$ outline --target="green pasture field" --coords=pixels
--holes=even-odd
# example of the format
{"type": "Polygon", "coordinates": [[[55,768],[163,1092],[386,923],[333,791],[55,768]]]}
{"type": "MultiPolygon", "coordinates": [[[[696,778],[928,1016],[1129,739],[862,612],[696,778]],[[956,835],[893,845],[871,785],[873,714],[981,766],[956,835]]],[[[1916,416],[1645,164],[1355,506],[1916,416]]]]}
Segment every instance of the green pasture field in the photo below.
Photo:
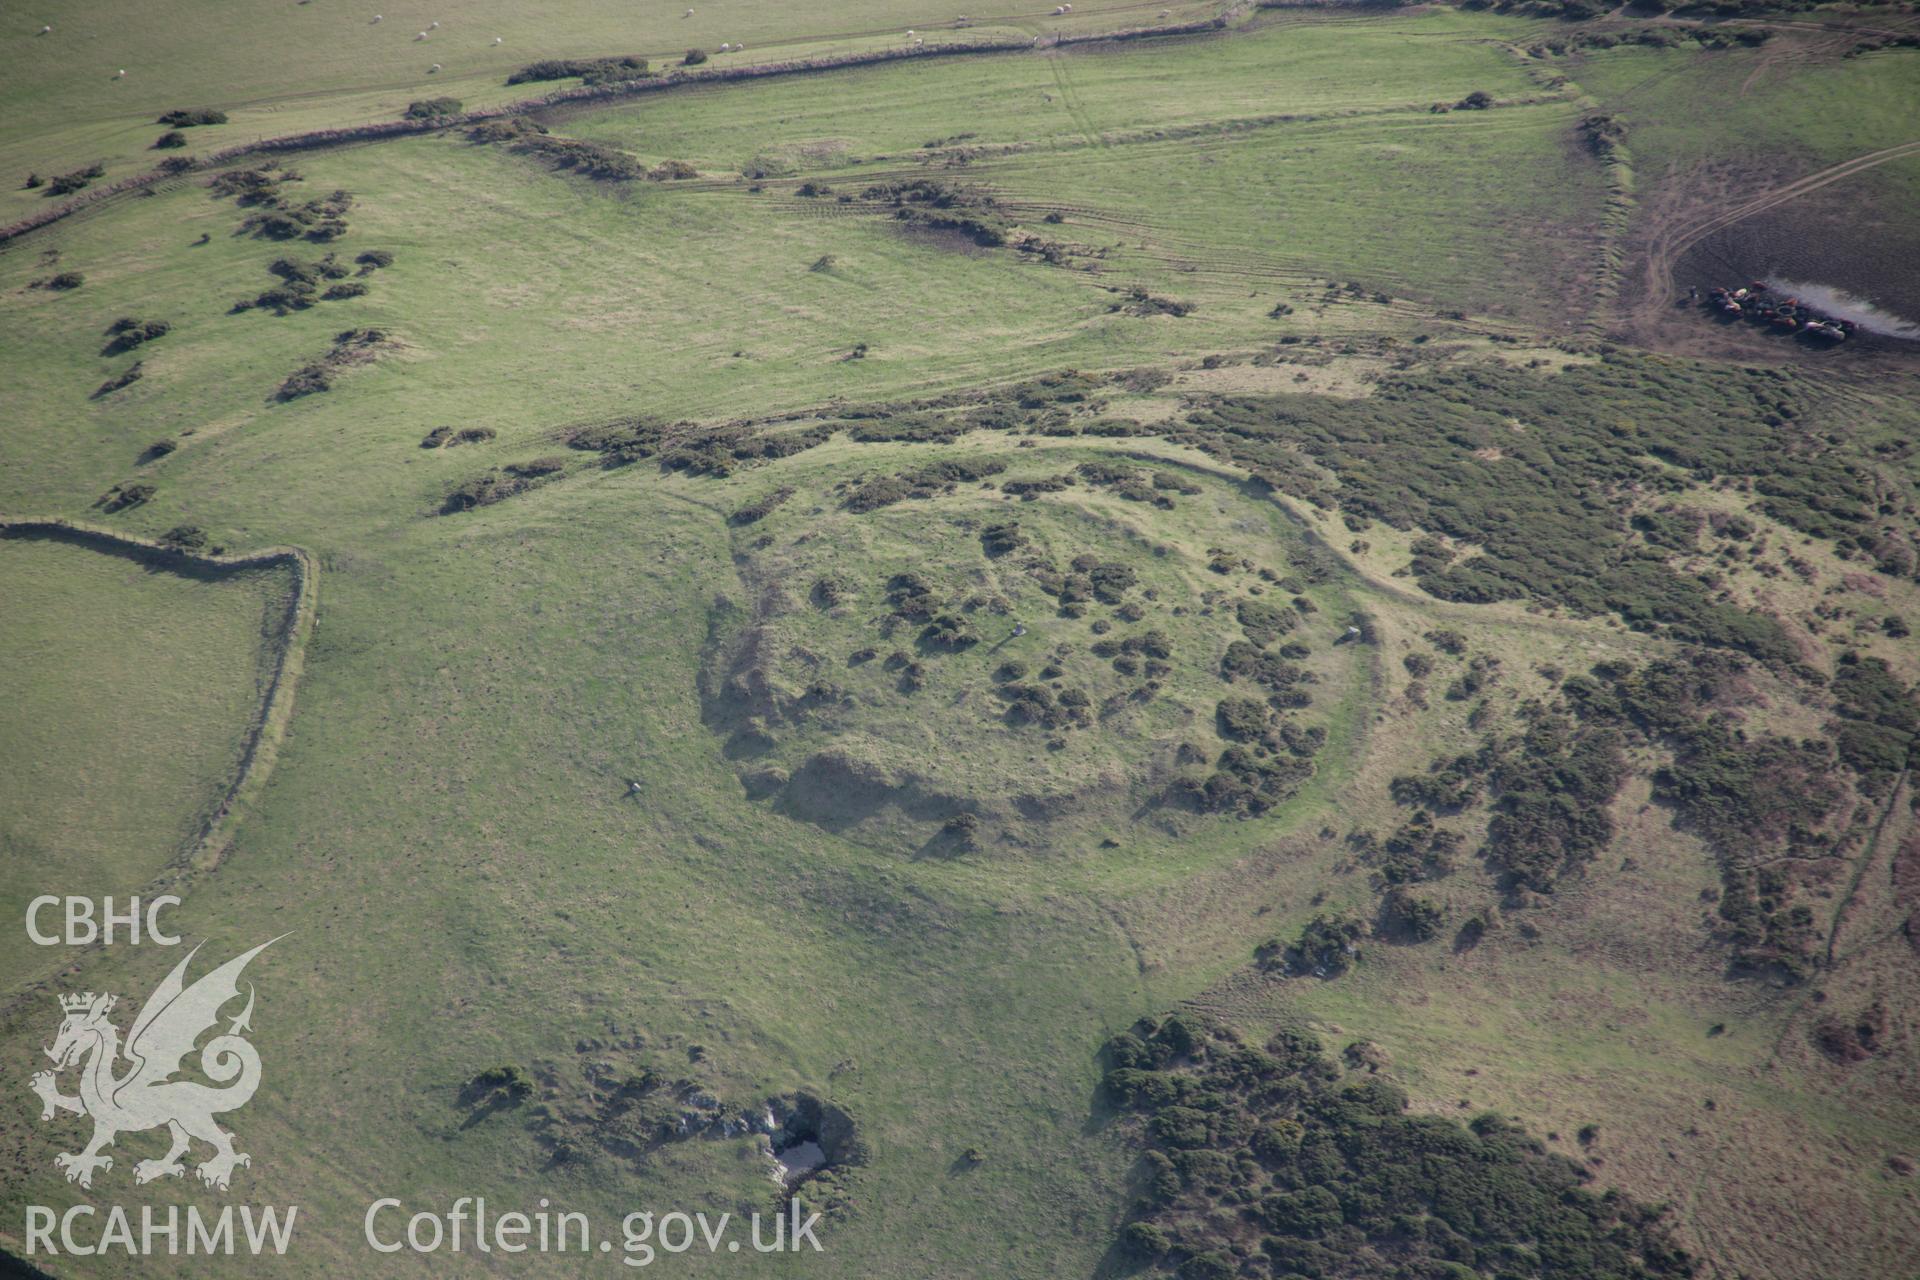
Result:
{"type": "MultiPolygon", "coordinates": [[[[184,576],[106,551],[51,541],[0,538],[0,643],[9,658],[0,668],[0,701],[7,709],[0,752],[10,763],[0,784],[0,853],[9,868],[1,907],[10,921],[23,921],[28,900],[45,894],[124,898],[138,893],[187,851],[235,777],[246,732],[265,695],[290,585],[282,572],[266,569],[216,578],[184,576]]],[[[8,972],[38,978],[60,952],[30,945],[24,928],[10,928],[0,942],[8,972]]],[[[41,914],[42,932],[61,933],[58,908],[41,914]]]]}
{"type": "Polygon", "coordinates": [[[953,5],[836,0],[828,6],[765,6],[725,0],[693,7],[662,0],[643,3],[528,4],[489,0],[448,8],[417,0],[348,7],[325,0],[255,9],[239,20],[229,7],[206,0],[167,0],[31,12],[23,9],[0,16],[0,103],[12,123],[0,149],[0,223],[40,208],[46,193],[21,187],[29,171],[49,176],[105,159],[110,180],[150,168],[165,154],[148,149],[163,129],[153,120],[169,110],[210,106],[228,112],[229,124],[189,130],[192,151],[212,150],[257,139],[396,118],[411,99],[451,94],[476,107],[533,97],[555,85],[504,86],[513,70],[541,59],[638,54],[660,69],[678,62],[690,47],[715,53],[721,43],[747,45],[756,60],[795,58],[904,45],[908,29],[939,42],[1027,38],[1053,32],[1080,34],[1212,17],[1216,7],[1187,0],[1162,0],[1150,6],[1124,0],[1090,0],[1059,18],[1046,5],[971,14],[968,28],[956,28],[953,5]]]}
{"type": "Polygon", "coordinates": [[[1919,56],[1911,49],[1892,49],[1842,61],[1806,65],[1775,57],[1772,47],[1707,52],[1683,45],[1674,49],[1628,46],[1585,52],[1567,68],[1581,89],[1629,120],[1635,163],[1653,174],[1672,166],[1751,163],[1743,150],[1804,172],[1916,138],[1913,121],[1920,106],[1919,56]],[[1687,109],[1705,97],[1714,103],[1712,111],[1687,109]]]}

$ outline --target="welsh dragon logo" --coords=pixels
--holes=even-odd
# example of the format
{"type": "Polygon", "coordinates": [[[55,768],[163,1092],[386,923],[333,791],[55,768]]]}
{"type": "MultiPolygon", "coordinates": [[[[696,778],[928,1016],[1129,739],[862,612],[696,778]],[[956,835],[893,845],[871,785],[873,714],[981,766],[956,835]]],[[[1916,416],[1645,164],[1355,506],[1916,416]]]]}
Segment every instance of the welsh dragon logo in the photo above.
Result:
{"type": "Polygon", "coordinates": [[[63,1111],[89,1116],[96,1125],[91,1139],[81,1153],[56,1155],[54,1162],[70,1182],[90,1188],[95,1171],[112,1169],[113,1159],[100,1153],[122,1133],[167,1127],[172,1143],[163,1159],[138,1161],[133,1169],[136,1183],[185,1175],[183,1159],[195,1139],[212,1146],[215,1154],[198,1164],[194,1172],[207,1186],[226,1191],[235,1167],[252,1163],[249,1156],[235,1151],[232,1134],[219,1127],[214,1116],[239,1109],[252,1098],[262,1078],[259,1053],[245,1038],[255,1004],[251,984],[243,1011],[231,1018],[227,1031],[207,1041],[198,1058],[199,1071],[221,1088],[174,1077],[200,1037],[220,1021],[220,1009],[239,996],[240,973],[274,939],[250,950],[186,986],[184,977],[198,946],[168,974],[134,1018],[123,1049],[119,1030],[107,1017],[119,999],[115,995],[87,993],[59,997],[64,1018],[53,1046],[44,1050],[56,1067],[36,1073],[28,1083],[43,1102],[42,1122],[63,1111]],[[77,1097],[60,1094],[57,1074],[77,1066],[80,1072],[77,1097]]]}

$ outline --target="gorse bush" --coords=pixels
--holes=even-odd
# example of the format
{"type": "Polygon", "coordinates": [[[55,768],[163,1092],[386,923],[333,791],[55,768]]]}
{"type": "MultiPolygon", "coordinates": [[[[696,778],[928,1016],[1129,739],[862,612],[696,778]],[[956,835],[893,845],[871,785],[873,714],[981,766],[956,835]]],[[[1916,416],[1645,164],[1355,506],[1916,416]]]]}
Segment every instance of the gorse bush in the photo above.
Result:
{"type": "Polygon", "coordinates": [[[1437,900],[1414,894],[1403,888],[1396,888],[1386,895],[1382,908],[1382,926],[1387,935],[1411,942],[1425,942],[1437,937],[1446,919],[1446,910],[1437,900]]]}
{"type": "Polygon", "coordinates": [[[1396,886],[1436,879],[1452,872],[1455,856],[1465,843],[1460,833],[1438,826],[1429,812],[1417,810],[1410,820],[1397,829],[1383,842],[1377,841],[1370,832],[1355,832],[1349,841],[1363,861],[1375,869],[1381,883],[1396,886]]]}
{"type": "Polygon", "coordinates": [[[109,515],[143,505],[152,499],[157,491],[151,483],[137,482],[116,485],[96,501],[95,505],[109,515]]]}
{"type": "Polygon", "coordinates": [[[560,456],[547,456],[489,471],[461,484],[451,491],[443,501],[440,510],[444,516],[494,504],[523,492],[540,482],[546,481],[564,472],[567,460],[560,456]]]}
{"type": "Polygon", "coordinates": [[[160,536],[160,540],[163,544],[184,551],[198,552],[207,549],[210,540],[205,530],[196,525],[184,524],[174,526],[160,536]]]}
{"type": "Polygon", "coordinates": [[[463,1104],[470,1105],[517,1102],[531,1095],[535,1087],[534,1081],[522,1067],[512,1064],[502,1064],[478,1072],[461,1087],[460,1098],[463,1104]]]}
{"type": "Polygon", "coordinates": [[[280,316],[307,309],[321,301],[338,301],[362,296],[369,291],[364,283],[344,279],[350,274],[348,267],[339,261],[337,254],[329,253],[317,261],[307,262],[291,257],[277,258],[267,269],[283,283],[261,293],[253,298],[237,300],[231,308],[231,312],[242,312],[256,308],[271,311],[280,316]],[[322,291],[321,286],[329,281],[340,282],[332,284],[322,291]]]}
{"type": "Polygon", "coordinates": [[[930,648],[947,651],[959,651],[977,644],[980,640],[970,621],[964,614],[944,613],[935,617],[923,628],[920,638],[930,648]]]}
{"type": "Polygon", "coordinates": [[[86,188],[95,180],[103,176],[105,171],[104,162],[97,161],[87,166],[58,175],[49,180],[46,187],[47,193],[52,196],[58,196],[70,194],[86,188]]]}
{"type": "Polygon", "coordinates": [[[171,324],[163,320],[150,320],[144,321],[131,317],[122,317],[111,324],[106,330],[109,340],[101,352],[104,357],[121,354],[164,336],[171,331],[171,324]]]}
{"type": "Polygon", "coordinates": [[[1230,1029],[1184,1014],[1161,1023],[1143,1022],[1107,1043],[1104,1092],[1144,1150],[1138,1172],[1143,1191],[1119,1240],[1125,1253],[1139,1261],[1178,1260],[1180,1277],[1340,1277],[1351,1280],[1508,1276],[1542,1280],[1677,1280],[1695,1274],[1690,1257],[1672,1243],[1656,1211],[1613,1192],[1598,1196],[1583,1188],[1590,1175],[1497,1115],[1483,1114],[1465,1126],[1444,1117],[1409,1114],[1407,1094],[1376,1073],[1346,1077],[1310,1034],[1285,1028],[1257,1048],[1230,1029]]]}
{"type": "Polygon", "coordinates": [[[649,172],[643,162],[624,152],[596,143],[553,135],[546,127],[525,117],[514,117],[507,120],[489,121],[468,131],[468,139],[479,144],[504,144],[517,153],[536,157],[553,167],[603,181],[632,181],[646,178],[649,172]]]}
{"type": "Polygon", "coordinates": [[[780,486],[762,497],[734,511],[729,518],[729,523],[738,526],[753,524],[764,518],[794,495],[795,490],[788,486],[780,486]]]}
{"type": "Polygon", "coordinates": [[[529,64],[513,72],[506,81],[508,86],[573,78],[581,78],[586,85],[595,85],[641,78],[649,74],[649,60],[636,56],[587,59],[548,59],[529,64]]]}
{"type": "Polygon", "coordinates": [[[136,361],[122,373],[103,382],[94,392],[91,398],[96,399],[102,398],[130,385],[143,377],[143,361],[136,361]]]}
{"type": "Polygon", "coordinates": [[[1309,920],[1295,941],[1284,945],[1275,940],[1256,948],[1256,959],[1263,967],[1278,968],[1290,974],[1332,979],[1346,972],[1360,956],[1359,942],[1366,932],[1361,920],[1351,915],[1329,915],[1321,912],[1309,920]]]}
{"type": "Polygon", "coordinates": [[[436,97],[431,99],[417,100],[409,103],[404,114],[407,119],[422,120],[440,119],[457,115],[463,110],[462,100],[451,97],[436,97]]]}
{"type": "MultiPolygon", "coordinates": [[[[991,195],[977,188],[952,185],[928,178],[869,186],[859,194],[862,201],[892,207],[896,220],[921,229],[959,233],[983,248],[1006,245],[1013,222],[991,195]]],[[[815,188],[814,194],[830,194],[826,188],[815,188]]],[[[803,186],[800,194],[809,194],[803,186]]]]}
{"type": "Polygon", "coordinates": [[[994,461],[967,461],[956,460],[938,463],[865,482],[853,490],[844,503],[847,510],[857,513],[869,512],[909,499],[926,500],[948,491],[960,483],[978,481],[1005,471],[1004,464],[994,461]]]}
{"type": "Polygon", "coordinates": [[[1775,619],[1718,598],[1669,564],[1673,551],[1634,535],[1620,500],[1601,500],[1599,494],[1672,493],[1707,477],[1747,478],[1764,513],[1811,537],[1874,542],[1890,527],[1873,476],[1825,438],[1798,425],[1806,415],[1791,380],[1772,370],[1697,369],[1612,352],[1595,364],[1566,369],[1547,380],[1527,371],[1478,368],[1407,373],[1365,401],[1299,396],[1224,399],[1191,415],[1171,436],[1233,460],[1276,489],[1364,525],[1370,521],[1438,534],[1479,548],[1466,558],[1427,554],[1415,565],[1421,587],[1444,599],[1468,602],[1531,599],[1585,614],[1614,613],[1636,626],[1790,665],[1798,654],[1775,619]],[[1497,448],[1503,456],[1498,466],[1461,467],[1463,452],[1497,448]]]}
{"type": "Polygon", "coordinates": [[[158,117],[156,123],[176,129],[224,124],[228,122],[228,116],[224,112],[210,108],[182,109],[168,112],[158,117]]]}
{"type": "Polygon", "coordinates": [[[982,550],[990,557],[997,558],[1006,556],[1029,544],[1017,521],[992,523],[981,530],[982,550]]]}
{"type": "Polygon", "coordinates": [[[954,417],[920,413],[886,414],[852,424],[847,429],[848,439],[863,443],[894,442],[915,443],[947,443],[959,438],[968,429],[964,422],[954,417]]]}
{"type": "Polygon", "coordinates": [[[568,447],[598,452],[608,467],[624,466],[651,457],[664,468],[703,475],[725,476],[743,467],[788,456],[821,445],[831,436],[831,427],[816,426],[793,430],[768,430],[737,422],[715,428],[643,418],[633,418],[576,430],[568,438],[568,447]]]}
{"type": "Polygon", "coordinates": [[[335,240],[347,232],[346,214],[354,204],[352,194],[337,189],[322,197],[299,203],[283,195],[284,185],[302,181],[298,172],[262,167],[224,171],[208,184],[216,196],[233,198],[237,204],[252,211],[242,222],[241,231],[262,238],[281,241],[302,238],[319,244],[335,240]]]}
{"type": "Polygon", "coordinates": [[[330,350],[318,360],[308,363],[287,378],[275,392],[274,399],[282,403],[330,390],[337,375],[351,367],[371,362],[381,349],[391,344],[391,337],[384,329],[367,327],[342,331],[334,337],[330,350]]]}

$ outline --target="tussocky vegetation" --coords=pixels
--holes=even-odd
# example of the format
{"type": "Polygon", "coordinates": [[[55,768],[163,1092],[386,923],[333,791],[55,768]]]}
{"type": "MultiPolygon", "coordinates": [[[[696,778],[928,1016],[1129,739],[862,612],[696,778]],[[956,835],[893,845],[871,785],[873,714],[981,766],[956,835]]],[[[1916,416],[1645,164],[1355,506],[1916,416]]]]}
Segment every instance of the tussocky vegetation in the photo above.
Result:
{"type": "MultiPolygon", "coordinates": [[[[180,891],[179,927],[223,945],[292,930],[259,980],[265,1109],[248,1116],[256,1192],[303,1205],[296,1275],[368,1269],[354,1231],[371,1186],[400,1178],[411,1203],[554,1201],[610,1222],[643,1203],[747,1214],[798,1200],[829,1215],[807,1273],[1302,1277],[1889,1276],[1913,1256],[1919,853],[1910,767],[1920,723],[1916,350],[1893,324],[1818,343],[1703,319],[1688,290],[1779,276],[1914,318],[1920,182],[1912,25],[1894,6],[1127,6],[959,15],[907,3],[533,11],[492,1],[380,22],[313,4],[229,15],[212,41],[199,0],[113,3],[6,32],[0,322],[10,425],[0,442],[0,516],[83,518],[171,555],[167,572],[90,546],[0,539],[0,679],[21,716],[0,718],[0,850],[22,895],[70,870],[86,893],[180,891]],[[199,578],[181,567],[266,547],[298,547],[311,629],[286,738],[221,824],[217,851],[181,852],[231,787],[290,596],[271,566],[199,578]]],[[[0,1066],[40,1070],[48,984],[150,991],[163,953],[20,949],[0,1021],[0,1066]]],[[[48,1161],[60,1129],[0,1114],[1,1211],[79,1202],[48,1161]]],[[[112,1274],[112,1260],[60,1258],[57,1274],[112,1274]]]]}

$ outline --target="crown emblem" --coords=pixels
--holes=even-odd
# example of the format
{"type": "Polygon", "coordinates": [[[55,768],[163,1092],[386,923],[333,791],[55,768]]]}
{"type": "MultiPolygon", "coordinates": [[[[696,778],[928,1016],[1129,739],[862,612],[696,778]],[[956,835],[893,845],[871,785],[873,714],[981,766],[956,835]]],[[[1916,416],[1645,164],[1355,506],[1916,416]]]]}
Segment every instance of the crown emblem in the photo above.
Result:
{"type": "Polygon", "coordinates": [[[72,994],[59,997],[62,1010],[69,1013],[85,1011],[90,1008],[95,999],[95,994],[91,991],[80,994],[72,994]]]}

